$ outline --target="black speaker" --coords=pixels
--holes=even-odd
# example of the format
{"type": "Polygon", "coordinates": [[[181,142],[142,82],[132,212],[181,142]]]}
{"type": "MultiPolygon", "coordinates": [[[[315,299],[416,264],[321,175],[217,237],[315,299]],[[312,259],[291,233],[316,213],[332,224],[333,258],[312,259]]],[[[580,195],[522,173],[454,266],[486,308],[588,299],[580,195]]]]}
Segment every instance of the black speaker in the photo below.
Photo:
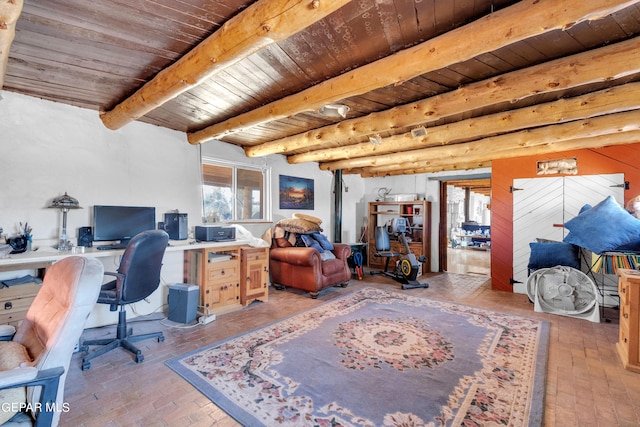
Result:
{"type": "Polygon", "coordinates": [[[171,240],[184,240],[188,238],[188,219],[186,213],[165,213],[164,216],[165,230],[168,234],[171,240]]]}
{"type": "Polygon", "coordinates": [[[77,246],[92,247],[93,237],[92,232],[92,228],[88,226],[84,227],[80,227],[79,229],[77,242],[77,246]]]}

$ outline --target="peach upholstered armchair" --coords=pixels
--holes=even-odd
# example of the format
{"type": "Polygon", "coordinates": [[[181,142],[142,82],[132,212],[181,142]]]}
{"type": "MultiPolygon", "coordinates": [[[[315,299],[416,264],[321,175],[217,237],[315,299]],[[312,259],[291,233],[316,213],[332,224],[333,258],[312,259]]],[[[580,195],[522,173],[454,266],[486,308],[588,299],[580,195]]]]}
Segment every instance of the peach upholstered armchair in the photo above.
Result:
{"type": "Polygon", "coordinates": [[[4,364],[0,373],[0,425],[7,426],[37,425],[57,426],[61,411],[71,410],[64,402],[63,397],[66,376],[74,349],[83,331],[87,319],[97,300],[103,278],[103,264],[91,257],[70,256],[58,262],[49,268],[44,278],[43,284],[11,341],[0,341],[0,364],[4,364]]]}

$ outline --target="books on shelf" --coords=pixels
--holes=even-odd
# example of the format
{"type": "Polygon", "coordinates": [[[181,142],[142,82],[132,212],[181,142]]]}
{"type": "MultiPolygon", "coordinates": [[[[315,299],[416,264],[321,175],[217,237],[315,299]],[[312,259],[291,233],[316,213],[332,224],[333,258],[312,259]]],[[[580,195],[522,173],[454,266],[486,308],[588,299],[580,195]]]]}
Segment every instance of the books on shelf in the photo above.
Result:
{"type": "Polygon", "coordinates": [[[594,254],[592,256],[592,271],[597,272],[601,272],[605,274],[617,274],[617,269],[630,269],[635,270],[640,269],[640,253],[628,252],[605,252],[600,255],[594,254]]]}

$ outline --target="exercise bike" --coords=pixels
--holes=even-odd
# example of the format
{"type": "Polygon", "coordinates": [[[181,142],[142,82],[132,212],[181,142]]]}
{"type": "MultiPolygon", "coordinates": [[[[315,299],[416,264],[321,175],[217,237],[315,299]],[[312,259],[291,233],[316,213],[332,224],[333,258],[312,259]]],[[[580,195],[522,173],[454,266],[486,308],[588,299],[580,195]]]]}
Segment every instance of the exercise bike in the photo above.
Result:
{"type": "Polygon", "coordinates": [[[384,271],[371,271],[370,274],[383,274],[392,278],[402,284],[402,289],[428,288],[430,284],[417,281],[417,275],[419,271],[420,263],[426,262],[425,256],[416,257],[411,251],[405,236],[408,226],[405,218],[397,218],[392,221],[391,227],[391,234],[395,234],[400,242],[404,247],[405,253],[391,251],[389,233],[386,226],[380,226],[375,228],[376,250],[375,256],[386,258],[384,271]],[[395,271],[388,271],[390,258],[401,256],[396,266],[395,271]]]}

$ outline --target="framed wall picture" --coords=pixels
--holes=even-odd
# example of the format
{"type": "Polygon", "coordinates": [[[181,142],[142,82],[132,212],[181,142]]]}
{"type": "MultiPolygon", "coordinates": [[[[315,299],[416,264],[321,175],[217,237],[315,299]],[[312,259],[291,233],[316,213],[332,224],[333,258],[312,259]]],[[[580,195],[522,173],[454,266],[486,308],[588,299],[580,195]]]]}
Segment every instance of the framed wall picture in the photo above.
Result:
{"type": "Polygon", "coordinates": [[[279,175],[279,191],[280,209],[313,210],[314,208],[314,179],[308,179],[283,175],[279,175]]]}

